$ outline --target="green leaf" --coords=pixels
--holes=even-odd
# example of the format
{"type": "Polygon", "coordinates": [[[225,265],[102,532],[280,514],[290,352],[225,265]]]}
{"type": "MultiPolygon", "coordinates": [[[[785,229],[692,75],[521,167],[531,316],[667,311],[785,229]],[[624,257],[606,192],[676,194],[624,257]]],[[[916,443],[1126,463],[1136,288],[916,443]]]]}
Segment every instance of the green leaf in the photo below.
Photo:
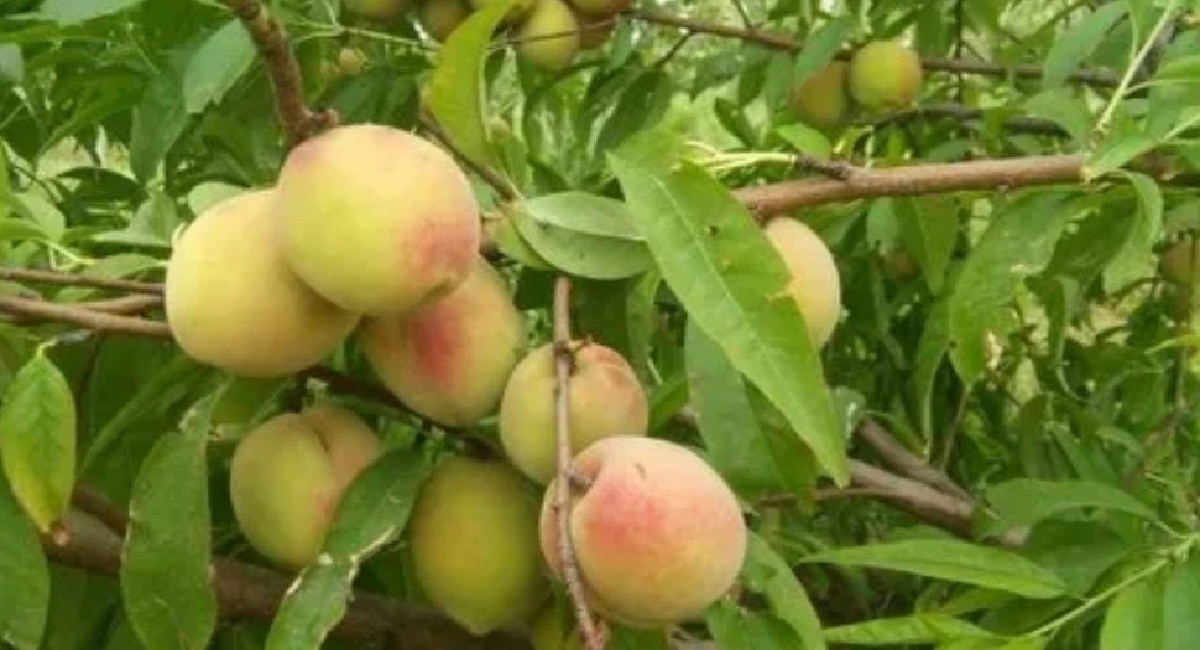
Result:
{"type": "Polygon", "coordinates": [[[1115,291],[1126,287],[1153,269],[1153,248],[1162,233],[1164,200],[1161,190],[1155,181],[1144,174],[1133,172],[1120,172],[1128,179],[1135,190],[1138,200],[1138,209],[1132,217],[1129,232],[1118,253],[1104,271],[1105,287],[1108,291],[1115,291]]]}
{"type": "Polygon", "coordinates": [[[139,4],[144,0],[46,0],[40,10],[41,15],[61,25],[71,25],[81,23],[99,17],[119,12],[139,4]]]}
{"type": "Polygon", "coordinates": [[[1065,594],[1066,587],[1062,580],[1054,574],[1017,554],[1000,549],[954,540],[912,540],[848,547],[819,552],[801,559],[806,563],[830,563],[845,566],[858,566],[911,573],[937,579],[976,585],[1036,599],[1054,598],[1065,594]]]}
{"type": "Polygon", "coordinates": [[[720,347],[689,321],[686,328],[684,350],[689,386],[690,403],[696,411],[698,428],[713,467],[739,492],[752,494],[781,484],[781,480],[746,392],[746,388],[740,375],[721,351],[720,347]]]}
{"type": "Polygon", "coordinates": [[[192,55],[183,73],[182,84],[185,110],[189,113],[197,113],[203,110],[211,103],[219,102],[233,86],[250,68],[255,59],[255,48],[246,29],[238,19],[232,19],[212,34],[200,48],[192,55]]]}
{"type": "Polygon", "coordinates": [[[146,85],[139,103],[132,109],[132,128],[129,148],[130,164],[135,177],[144,184],[154,176],[156,171],[177,139],[182,135],[188,124],[188,111],[185,105],[182,86],[174,65],[155,77],[146,85]]]}
{"type": "Polygon", "coordinates": [[[484,64],[493,34],[516,0],[494,0],[472,14],[451,33],[440,49],[429,84],[428,97],[429,110],[455,148],[470,160],[488,167],[497,168],[483,119],[484,102],[482,80],[484,64]]]}
{"type": "Polygon", "coordinates": [[[988,489],[987,500],[990,506],[998,515],[998,519],[987,523],[985,529],[988,533],[995,534],[1016,527],[1032,525],[1061,513],[1086,508],[1096,508],[1121,511],[1152,521],[1155,517],[1153,512],[1139,501],[1122,490],[1101,483],[1077,480],[1056,481],[1020,478],[1001,483],[988,489]]]}
{"type": "Polygon", "coordinates": [[[1019,286],[1026,277],[1039,273],[1048,263],[1070,215],[1062,195],[1055,193],[1032,194],[994,217],[979,243],[965,262],[953,290],[949,310],[950,336],[955,345],[951,351],[951,357],[961,378],[969,384],[978,380],[992,361],[993,355],[989,348],[1000,343],[1007,334],[1000,320],[1002,309],[1012,302],[1019,286]]]}
{"type": "Polygon", "coordinates": [[[1059,33],[1044,62],[1042,83],[1043,89],[1051,89],[1064,84],[1071,73],[1075,72],[1081,65],[1096,49],[1104,39],[1105,33],[1126,13],[1127,7],[1123,1],[1114,1],[1083,15],[1081,19],[1068,29],[1059,33]]]}
{"type": "Polygon", "coordinates": [[[917,262],[927,285],[932,293],[937,294],[941,292],[945,283],[945,273],[958,237],[959,223],[956,203],[951,199],[936,198],[916,199],[902,198],[895,201],[895,205],[900,237],[905,249],[917,262]]]}
{"type": "Polygon", "coordinates": [[[173,200],[161,191],[151,191],[148,199],[137,208],[128,226],[124,229],[98,234],[93,239],[98,242],[122,244],[170,249],[172,245],[171,239],[175,230],[181,223],[173,200]]]}
{"type": "Polygon", "coordinates": [[[809,647],[800,642],[796,635],[788,626],[778,619],[755,612],[747,611],[728,601],[722,600],[705,611],[705,620],[718,648],[769,650],[774,649],[787,650],[809,647]]]}
{"type": "Polygon", "coordinates": [[[1099,650],[1146,650],[1154,648],[1163,648],[1163,582],[1155,576],[1134,583],[1118,593],[1108,605],[1100,632],[1099,650]]]}
{"type": "Polygon", "coordinates": [[[800,583],[786,561],[775,552],[763,538],[751,532],[748,539],[747,556],[741,573],[747,588],[765,595],[772,613],[780,619],[787,623],[802,641],[804,650],[825,650],[826,646],[822,634],[820,621],[807,592],[800,583]]]}
{"type": "Polygon", "coordinates": [[[1194,84],[1200,81],[1200,54],[1192,54],[1166,60],[1155,71],[1152,82],[1178,82],[1194,84]]]}
{"type": "Polygon", "coordinates": [[[798,122],[779,126],[775,129],[775,133],[782,138],[798,152],[810,155],[820,159],[828,159],[832,152],[832,146],[827,137],[816,129],[798,122]]]}
{"type": "Polygon", "coordinates": [[[48,532],[67,512],[75,480],[76,450],[76,410],[71,389],[61,372],[46,355],[44,349],[40,349],[16,375],[5,393],[0,409],[0,460],[14,497],[39,531],[48,532]]]}
{"type": "Polygon", "coordinates": [[[199,402],[184,419],[182,430],[164,434],[146,457],[135,481],[129,509],[130,517],[129,528],[124,545],[120,581],[123,603],[131,625],[140,640],[149,648],[165,650],[201,650],[206,648],[215,630],[217,619],[217,601],[211,578],[211,527],[208,494],[207,442],[211,426],[211,413],[216,400],[215,394],[199,402]]]}
{"type": "Polygon", "coordinates": [[[1164,641],[1163,650],[1189,650],[1196,647],[1197,638],[1200,633],[1200,550],[1193,546],[1190,557],[1174,567],[1166,577],[1163,598],[1164,641]]]}
{"type": "Polygon", "coordinates": [[[1081,173],[1086,182],[1118,169],[1136,157],[1155,147],[1159,143],[1155,139],[1143,134],[1138,133],[1130,134],[1115,132],[1107,138],[1088,156],[1081,173]]]}
{"type": "Polygon", "coordinates": [[[389,453],[374,462],[349,486],[340,503],[318,560],[305,568],[284,598],[274,619],[266,643],[266,650],[290,650],[300,648],[318,648],[330,631],[344,616],[354,580],[363,562],[382,546],[397,538],[406,525],[416,493],[428,472],[421,456],[406,449],[389,453]]]}
{"type": "Polygon", "coordinates": [[[884,618],[828,628],[822,632],[826,642],[853,645],[885,645],[932,644],[954,638],[970,638],[993,639],[997,636],[971,623],[945,614],[933,612],[922,612],[911,616],[884,618]]]}
{"type": "Polygon", "coordinates": [[[579,192],[567,192],[538,197],[513,206],[507,218],[539,257],[567,273],[598,280],[613,280],[631,277],[652,269],[653,261],[639,233],[633,228],[625,205],[613,199],[579,192]]]}
{"type": "MultiPolygon", "coordinates": [[[[663,277],[702,331],[719,344],[734,366],[748,377],[784,414],[797,434],[808,444],[825,470],[842,486],[849,480],[844,438],[820,364],[800,312],[785,290],[788,274],[782,260],[745,209],[721,184],[695,165],[683,162],[671,172],[635,159],[652,159],[650,152],[637,148],[608,156],[620,183],[636,225],[645,237],[663,277]]],[[[653,148],[653,138],[645,145],[653,148]]]]}
{"type": "Polygon", "coordinates": [[[23,84],[25,73],[24,58],[20,46],[13,44],[0,44],[0,80],[6,80],[15,85],[23,84]]]}
{"type": "Polygon", "coordinates": [[[833,18],[814,31],[804,37],[804,46],[796,56],[792,66],[792,84],[803,83],[811,73],[815,72],[829,62],[841,47],[856,24],[854,16],[848,13],[833,18]]]}
{"type": "Polygon", "coordinates": [[[19,507],[7,485],[0,481],[0,547],[0,610],[0,641],[11,645],[17,650],[40,650],[45,628],[50,599],[50,577],[49,566],[34,529],[19,507]]]}

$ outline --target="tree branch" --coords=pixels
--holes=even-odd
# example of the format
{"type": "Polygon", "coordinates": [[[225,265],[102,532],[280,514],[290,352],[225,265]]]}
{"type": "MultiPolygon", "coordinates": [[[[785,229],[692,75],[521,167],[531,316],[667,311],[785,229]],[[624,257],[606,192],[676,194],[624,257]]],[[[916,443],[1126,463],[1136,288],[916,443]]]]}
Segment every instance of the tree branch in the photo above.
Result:
{"type": "MultiPolygon", "coordinates": [[[[333,630],[332,635],[360,646],[385,641],[390,635],[403,634],[405,650],[528,650],[529,643],[515,636],[498,633],[480,639],[472,636],[437,611],[366,592],[356,592],[348,601],[346,614],[333,630]]],[[[278,571],[225,558],[214,560],[212,584],[217,596],[221,618],[232,621],[247,620],[270,621],[294,578],[278,571]]],[[[122,538],[93,517],[79,510],[71,510],[64,519],[68,535],[62,545],[43,540],[43,547],[49,558],[56,563],[102,574],[117,575],[121,564],[122,538]]]]}
{"type": "MultiPolygon", "coordinates": [[[[795,52],[803,49],[803,44],[783,34],[766,30],[708,23],[652,9],[633,9],[625,13],[630,17],[652,24],[676,27],[686,31],[736,39],[783,51],[795,52]]],[[[1042,77],[1042,66],[1034,64],[1009,66],[989,62],[937,57],[922,57],[921,62],[925,70],[990,76],[1034,79],[1042,77]]],[[[1079,70],[1069,76],[1067,81],[1098,87],[1112,87],[1118,84],[1117,76],[1107,69],[1079,70]]],[[[842,50],[834,56],[840,60],[849,60],[853,52],[849,50],[842,50]]]]}
{"type": "Polygon", "coordinates": [[[760,217],[764,218],[796,208],[851,200],[889,196],[913,196],[969,190],[997,190],[1082,181],[1083,155],[1063,154],[949,163],[934,163],[875,169],[862,169],[848,181],[829,179],[805,179],[741,188],[734,191],[736,198],[760,217]]]}
{"type": "Polygon", "coordinates": [[[555,419],[557,462],[557,478],[555,486],[554,506],[558,531],[559,557],[563,574],[574,609],[580,634],[587,650],[603,650],[604,643],[590,610],[576,559],[570,532],[570,517],[572,482],[569,416],[569,385],[574,363],[570,326],[570,279],[566,276],[559,276],[555,284],[553,302],[553,327],[555,362],[555,419]]]}
{"type": "Polygon", "coordinates": [[[927,463],[924,459],[908,450],[887,431],[872,419],[866,417],[857,429],[858,436],[869,444],[889,466],[908,477],[956,498],[969,501],[972,497],[944,473],[927,463]]]}
{"type": "Polygon", "coordinates": [[[90,277],[78,274],[46,270],[18,268],[0,268],[0,280],[5,280],[17,282],[30,282],[70,286],[84,286],[118,290],[134,293],[141,293],[159,296],[163,295],[163,285],[158,283],[90,277]]]}
{"type": "Polygon", "coordinates": [[[283,27],[274,20],[258,0],[222,0],[242,22],[261,56],[265,62],[274,93],[277,113],[287,137],[289,149],[323,129],[335,126],[338,120],[337,112],[330,110],[315,112],[309,109],[305,103],[300,68],[291,50],[283,27]]]}
{"type": "Polygon", "coordinates": [[[171,333],[167,324],[162,322],[92,310],[70,305],[58,304],[14,296],[0,296],[0,312],[29,317],[74,324],[91,330],[113,332],[159,338],[171,338],[171,333]]]}

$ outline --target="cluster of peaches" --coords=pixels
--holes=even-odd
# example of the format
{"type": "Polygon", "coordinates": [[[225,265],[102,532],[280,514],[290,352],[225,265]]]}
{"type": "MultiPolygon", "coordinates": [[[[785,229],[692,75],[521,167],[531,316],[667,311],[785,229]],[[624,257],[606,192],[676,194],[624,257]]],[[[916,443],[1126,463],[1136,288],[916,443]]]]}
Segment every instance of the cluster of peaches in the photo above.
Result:
{"type": "MultiPolygon", "coordinates": [[[[415,577],[427,599],[475,634],[530,626],[551,600],[552,580],[562,574],[554,491],[558,480],[554,345],[535,342],[503,274],[479,252],[484,233],[472,186],[457,163],[438,146],[404,130],[372,123],[336,126],[291,150],[272,186],[241,191],[203,210],[176,240],[167,269],[164,308],[176,342],[192,358],[244,378],[284,378],[330,358],[351,337],[380,382],[411,411],[446,429],[468,429],[495,415],[503,457],[483,459],[454,454],[437,463],[420,487],[406,533],[415,577]]],[[[567,397],[572,485],[569,538],[594,607],[608,619],[639,627],[666,627],[697,615],[732,587],[743,562],[748,536],[738,500],[722,478],[695,452],[680,443],[649,437],[647,395],[627,358],[598,342],[572,340],[567,397]]],[[[230,465],[230,495],[239,527],[252,548],[280,566],[299,568],[315,561],[346,487],[381,454],[381,439],[357,413],[327,397],[294,412],[281,413],[252,428],[239,440],[230,465]]],[[[794,277],[789,291],[805,314],[813,340],[821,345],[830,335],[840,306],[833,258],[817,236],[796,220],[779,219],[765,230],[794,277]]]]}

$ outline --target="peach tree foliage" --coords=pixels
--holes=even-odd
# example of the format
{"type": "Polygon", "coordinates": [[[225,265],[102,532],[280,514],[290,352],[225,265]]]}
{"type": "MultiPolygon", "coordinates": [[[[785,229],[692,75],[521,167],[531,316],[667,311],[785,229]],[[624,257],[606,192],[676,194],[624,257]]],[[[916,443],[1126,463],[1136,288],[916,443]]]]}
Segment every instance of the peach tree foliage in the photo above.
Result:
{"type": "MultiPolygon", "coordinates": [[[[314,371],[276,379],[242,379],[190,358],[170,339],[157,298],[179,229],[231,193],[272,184],[287,153],[286,100],[336,112],[342,124],[382,123],[428,135],[434,122],[468,174],[502,273],[534,344],[550,341],[555,276],[572,278],[571,330],[620,352],[647,393],[647,434],[696,449],[738,497],[751,535],[733,590],[670,634],[610,624],[608,648],[777,648],[1184,649],[1200,636],[1199,336],[1196,293],[1175,243],[1200,233],[1196,139],[1200,96],[1200,14],[1194,2],[735,0],[635,2],[597,48],[522,56],[490,36],[505,7],[479,10],[445,38],[418,29],[418,6],[385,24],[358,17],[334,0],[278,0],[265,6],[285,29],[300,72],[301,95],[281,97],[246,25],[221,2],[160,0],[0,0],[0,573],[0,648],[186,648],[531,647],[520,629],[477,638],[430,604],[413,577],[409,520],[419,490],[439,459],[497,448],[500,422],[488,417],[464,430],[438,426],[390,395],[357,338],[350,337],[314,371]],[[326,391],[379,432],[385,450],[345,490],[317,563],[285,571],[259,555],[240,530],[229,494],[230,463],[239,438],[326,391]],[[782,300],[788,269],[761,232],[751,201],[794,181],[852,186],[835,201],[807,200],[782,212],[817,231],[836,259],[842,311],[828,342],[813,346],[800,313],[782,300]],[[836,130],[802,122],[795,92],[847,47],[899,37],[926,61],[914,110],[879,113],[848,105],[836,130]],[[1009,159],[1010,170],[965,184],[956,162],[1009,159]],[[877,169],[905,175],[886,187],[877,169]]],[[[385,3],[361,2],[359,12],[387,14],[385,3]]],[[[559,584],[561,624],[572,621],[559,584]]]]}

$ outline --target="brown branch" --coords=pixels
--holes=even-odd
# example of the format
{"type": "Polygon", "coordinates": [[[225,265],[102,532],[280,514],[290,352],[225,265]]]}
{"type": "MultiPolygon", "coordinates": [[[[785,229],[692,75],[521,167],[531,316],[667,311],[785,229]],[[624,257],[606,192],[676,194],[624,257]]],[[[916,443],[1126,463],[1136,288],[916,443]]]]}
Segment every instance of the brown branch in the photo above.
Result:
{"type": "Polygon", "coordinates": [[[164,293],[162,284],[157,283],[90,277],[78,274],[46,270],[18,268],[0,268],[0,280],[5,280],[19,282],[30,282],[72,286],[84,286],[160,296],[164,293]]]}
{"type": "Polygon", "coordinates": [[[944,473],[931,465],[922,458],[905,447],[880,425],[870,418],[865,418],[857,429],[858,436],[869,444],[880,456],[886,464],[908,477],[956,498],[970,502],[971,496],[944,473]]]}
{"type": "Polygon", "coordinates": [[[474,172],[496,191],[499,196],[506,201],[511,201],[519,197],[519,193],[509,180],[495,170],[472,159],[457,148],[433,119],[422,116],[418,121],[420,126],[443,145],[452,155],[474,172]]]}
{"type": "Polygon", "coordinates": [[[84,484],[78,484],[73,490],[71,497],[71,503],[74,507],[98,520],[119,537],[125,536],[129,523],[129,518],[127,512],[109,500],[95,488],[84,484]]]}
{"type": "Polygon", "coordinates": [[[73,306],[46,302],[25,298],[10,296],[0,296],[0,312],[73,324],[91,330],[111,332],[159,338],[171,338],[171,332],[166,323],[129,316],[106,313],[73,306]]]}
{"type": "Polygon", "coordinates": [[[283,27],[275,21],[258,0],[222,0],[242,22],[265,63],[274,94],[278,117],[286,133],[289,149],[322,130],[337,125],[338,114],[331,109],[317,112],[310,110],[305,103],[302,79],[299,65],[291,50],[283,27]]]}
{"type": "MultiPolygon", "coordinates": [[[[108,299],[67,304],[57,303],[42,303],[46,304],[58,304],[76,309],[80,309],[109,314],[130,316],[138,314],[148,309],[162,304],[162,298],[146,294],[131,295],[108,299]]],[[[32,325],[47,322],[47,318],[29,315],[13,315],[5,320],[10,323],[21,325],[32,325]]]]}
{"type": "Polygon", "coordinates": [[[826,160],[807,154],[797,154],[794,163],[796,168],[819,173],[835,180],[846,182],[851,182],[857,179],[863,170],[843,160],[826,160]]]}
{"type": "Polygon", "coordinates": [[[572,482],[569,416],[569,382],[573,369],[573,351],[571,347],[570,314],[570,279],[566,276],[559,276],[555,284],[553,302],[553,327],[555,362],[555,415],[557,466],[556,492],[554,499],[560,560],[563,574],[574,609],[580,634],[587,650],[603,650],[604,643],[588,604],[570,533],[570,517],[572,482]]]}
{"type": "Polygon", "coordinates": [[[801,207],[887,196],[913,196],[969,190],[996,190],[1082,181],[1083,156],[1073,154],[1033,156],[1005,159],[947,163],[934,163],[875,169],[862,169],[849,181],[826,179],[805,179],[741,188],[734,191],[736,198],[762,218],[801,207]]]}
{"type": "MultiPolygon", "coordinates": [[[[405,650],[529,650],[529,642],[512,635],[497,632],[481,639],[472,636],[437,611],[366,592],[356,592],[349,600],[346,614],[330,634],[360,647],[383,642],[392,635],[403,635],[405,650]]],[[[271,621],[284,595],[293,581],[293,576],[274,570],[225,558],[214,560],[212,584],[218,598],[220,617],[230,621],[271,621]]],[[[78,510],[72,510],[64,520],[68,534],[60,545],[44,540],[43,545],[48,557],[56,563],[106,575],[117,575],[120,569],[122,538],[95,518],[78,510]]]]}
{"type": "MultiPolygon", "coordinates": [[[[781,33],[759,29],[709,23],[652,9],[634,9],[625,13],[631,17],[648,23],[679,28],[689,32],[736,39],[761,45],[772,49],[795,52],[804,48],[802,43],[781,33]]],[[[925,70],[966,74],[1033,79],[1042,77],[1042,66],[1033,64],[1011,66],[982,61],[936,57],[921,57],[922,66],[925,70]]],[[[1118,78],[1113,72],[1105,69],[1079,70],[1067,77],[1069,82],[1101,87],[1117,86],[1118,78]]],[[[848,60],[854,52],[844,49],[835,55],[837,59],[848,60]]]]}

